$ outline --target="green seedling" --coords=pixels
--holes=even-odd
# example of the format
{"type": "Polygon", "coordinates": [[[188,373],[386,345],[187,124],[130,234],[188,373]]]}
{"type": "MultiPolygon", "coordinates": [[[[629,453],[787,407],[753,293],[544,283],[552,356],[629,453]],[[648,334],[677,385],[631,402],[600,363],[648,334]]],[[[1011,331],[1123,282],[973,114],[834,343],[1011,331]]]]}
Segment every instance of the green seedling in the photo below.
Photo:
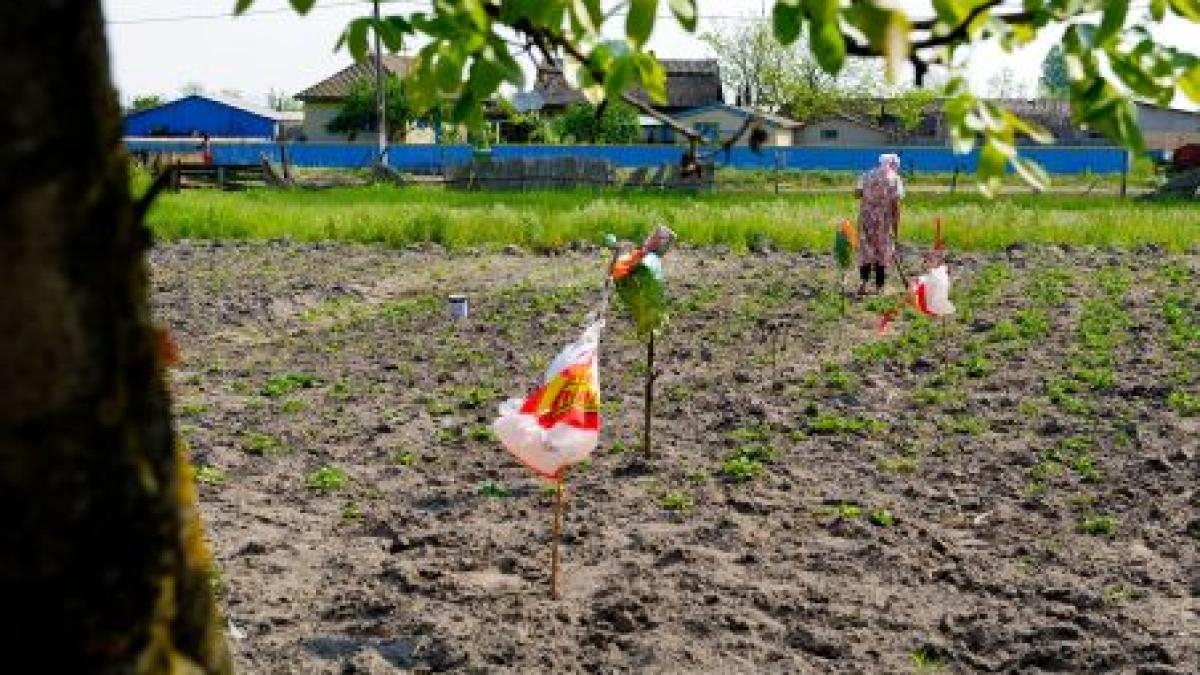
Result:
{"type": "Polygon", "coordinates": [[[1191,394],[1182,390],[1175,390],[1170,393],[1167,398],[1167,405],[1178,414],[1185,417],[1191,417],[1200,415],[1200,396],[1191,394]]]}
{"type": "Polygon", "coordinates": [[[1072,468],[1083,482],[1090,483],[1101,483],[1102,477],[1095,460],[1089,453],[1075,458],[1071,463],[1072,468]]]}
{"type": "Polygon", "coordinates": [[[347,502],[344,506],[341,515],[342,522],[349,524],[358,523],[362,521],[364,516],[363,512],[359,504],[352,500],[347,502]]]}
{"type": "Polygon", "coordinates": [[[267,398],[278,398],[292,393],[301,388],[313,388],[320,380],[314,375],[305,373],[293,372],[273,376],[268,379],[261,389],[260,393],[267,398]]]}
{"type": "Polygon", "coordinates": [[[808,420],[808,427],[811,432],[819,434],[845,434],[872,433],[880,431],[885,427],[884,423],[873,419],[852,417],[829,413],[822,413],[808,420]]]}
{"type": "Polygon", "coordinates": [[[466,428],[464,435],[469,439],[474,441],[487,442],[495,440],[496,436],[490,425],[482,424],[473,424],[466,428]]]}
{"type": "Polygon", "coordinates": [[[882,527],[891,527],[894,523],[894,518],[889,510],[881,508],[871,509],[868,515],[868,520],[871,524],[882,527]]]}
{"type": "Polygon", "coordinates": [[[1113,536],[1118,528],[1118,522],[1116,518],[1108,515],[1093,515],[1085,517],[1080,521],[1079,528],[1082,532],[1093,535],[1113,536]]]}
{"type": "Polygon", "coordinates": [[[854,376],[837,366],[833,366],[826,366],[823,374],[825,387],[833,390],[846,391],[853,389],[855,384],[854,376]]]}
{"type": "Polygon", "coordinates": [[[920,468],[920,463],[916,458],[907,456],[898,455],[894,456],[881,457],[877,460],[876,464],[879,470],[885,473],[902,474],[909,474],[914,473],[920,468]]]}
{"type": "Polygon", "coordinates": [[[308,405],[306,402],[296,399],[289,399],[280,406],[281,411],[288,414],[294,414],[307,409],[308,405]]]}
{"type": "Polygon", "coordinates": [[[944,657],[941,653],[934,649],[924,647],[914,650],[910,654],[910,661],[916,671],[923,674],[928,673],[939,672],[945,668],[947,663],[944,657]]]}
{"type": "Polygon", "coordinates": [[[968,435],[973,436],[980,435],[988,431],[988,426],[985,420],[967,415],[965,416],[951,417],[943,422],[943,427],[947,433],[968,435]]]}
{"type": "Polygon", "coordinates": [[[243,447],[248,453],[259,455],[277,455],[287,453],[289,449],[282,441],[275,437],[261,432],[247,432],[243,438],[243,447]]]}
{"type": "Polygon", "coordinates": [[[769,429],[765,427],[756,426],[754,427],[742,427],[734,429],[729,432],[729,438],[734,441],[740,443],[764,442],[770,439],[770,434],[769,429]]]}
{"type": "Polygon", "coordinates": [[[343,470],[335,466],[323,466],[307,474],[305,478],[305,483],[307,487],[324,492],[328,492],[341,489],[345,484],[347,480],[347,476],[343,470]]]}
{"type": "Polygon", "coordinates": [[[660,503],[663,508],[670,511],[684,512],[692,509],[694,505],[694,499],[688,494],[683,492],[673,491],[667,493],[661,498],[660,503]]]}
{"type": "Polygon", "coordinates": [[[494,389],[487,387],[476,386],[465,389],[460,392],[458,406],[463,409],[474,410],[482,408],[496,399],[498,395],[494,389]]]}
{"type": "Polygon", "coordinates": [[[447,402],[438,400],[427,401],[426,408],[430,415],[437,416],[443,416],[448,415],[454,412],[454,406],[447,402]]]}
{"type": "Polygon", "coordinates": [[[911,395],[912,400],[915,404],[925,406],[940,406],[950,404],[960,404],[963,400],[963,393],[950,389],[943,389],[935,387],[921,387],[914,390],[911,395]]]}
{"type": "Polygon", "coordinates": [[[778,449],[769,444],[756,443],[740,446],[730,457],[741,457],[762,463],[770,463],[774,461],[778,455],[778,449]]]}
{"type": "Polygon", "coordinates": [[[202,414],[207,410],[207,406],[203,402],[193,401],[194,402],[180,403],[176,408],[178,416],[196,416],[202,414]]]}
{"type": "MultiPolygon", "coordinates": [[[[508,497],[510,494],[509,490],[501,484],[491,480],[487,480],[480,484],[477,491],[481,495],[489,498],[502,499],[508,497]]],[[[550,485],[552,493],[557,491],[557,485],[550,485]]]]}
{"type": "Polygon", "coordinates": [[[711,475],[707,470],[700,468],[688,472],[687,478],[691,483],[700,484],[708,483],[711,479],[711,475]]]}
{"type": "Polygon", "coordinates": [[[990,361],[984,355],[977,353],[972,353],[963,359],[962,364],[964,370],[968,377],[978,379],[986,376],[992,372],[994,367],[990,361]]]}
{"type": "Polygon", "coordinates": [[[410,467],[416,464],[417,460],[417,456],[413,451],[402,450],[397,452],[393,455],[392,459],[394,463],[401,466],[410,467]]]}
{"type": "Polygon", "coordinates": [[[342,379],[333,385],[330,391],[330,395],[334,400],[343,402],[349,400],[353,395],[352,387],[348,380],[342,379]]]}
{"type": "Polygon", "coordinates": [[[1006,342],[1018,339],[1021,335],[1016,323],[1010,320],[1001,320],[994,325],[988,335],[988,340],[992,342],[1006,342]]]}
{"type": "Polygon", "coordinates": [[[195,481],[200,484],[209,485],[221,485],[225,483],[227,478],[226,472],[219,467],[204,465],[195,466],[194,473],[195,481]]]}
{"type": "Polygon", "coordinates": [[[721,472],[728,478],[735,481],[742,482],[748,481],[762,474],[764,470],[764,466],[761,462],[741,456],[735,456],[724,461],[721,466],[721,472]]]}

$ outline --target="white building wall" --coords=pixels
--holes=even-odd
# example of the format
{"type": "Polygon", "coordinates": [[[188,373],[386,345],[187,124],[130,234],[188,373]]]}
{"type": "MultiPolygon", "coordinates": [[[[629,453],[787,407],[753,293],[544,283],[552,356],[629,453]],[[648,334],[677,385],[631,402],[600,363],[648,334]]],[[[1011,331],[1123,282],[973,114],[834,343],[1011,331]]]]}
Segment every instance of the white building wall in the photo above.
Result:
{"type": "Polygon", "coordinates": [[[796,144],[810,146],[875,146],[889,144],[890,138],[885,132],[860,125],[842,118],[832,118],[811,123],[796,132],[796,144]],[[831,132],[834,137],[827,137],[831,132]]]}

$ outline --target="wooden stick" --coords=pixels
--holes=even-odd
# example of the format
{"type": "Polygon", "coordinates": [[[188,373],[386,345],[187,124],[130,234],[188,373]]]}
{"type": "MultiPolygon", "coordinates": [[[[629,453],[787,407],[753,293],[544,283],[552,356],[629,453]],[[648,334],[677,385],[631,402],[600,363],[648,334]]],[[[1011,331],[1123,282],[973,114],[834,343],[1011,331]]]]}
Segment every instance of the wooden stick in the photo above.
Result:
{"type": "Polygon", "coordinates": [[[652,424],[654,372],[655,342],[655,335],[656,331],[652,331],[647,342],[646,373],[644,399],[644,422],[643,451],[646,456],[650,456],[652,452],[652,436],[651,432],[652,424]]]}
{"type": "Polygon", "coordinates": [[[551,581],[551,599],[560,599],[559,582],[560,559],[559,548],[559,543],[564,504],[565,484],[565,471],[560,477],[556,485],[555,500],[553,511],[552,540],[551,581]]]}

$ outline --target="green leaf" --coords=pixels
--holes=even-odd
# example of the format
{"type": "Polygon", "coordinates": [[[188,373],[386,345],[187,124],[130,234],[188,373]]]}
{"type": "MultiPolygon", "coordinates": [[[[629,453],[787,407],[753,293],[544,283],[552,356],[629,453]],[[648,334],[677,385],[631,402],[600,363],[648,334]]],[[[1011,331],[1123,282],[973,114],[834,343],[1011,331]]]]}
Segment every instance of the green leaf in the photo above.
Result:
{"type": "Polygon", "coordinates": [[[825,23],[812,35],[811,44],[811,50],[818,63],[827,73],[834,74],[839,73],[845,61],[845,43],[843,34],[836,23],[825,23]]]}
{"type": "Polygon", "coordinates": [[[1164,0],[1151,0],[1150,5],[1150,10],[1151,16],[1155,22],[1162,22],[1165,16],[1167,2],[1164,0]]]}
{"type": "Polygon", "coordinates": [[[444,43],[438,51],[438,57],[435,68],[435,73],[439,89],[446,93],[452,93],[460,89],[462,82],[462,73],[464,56],[456,47],[444,43]]]}
{"type": "Polygon", "coordinates": [[[576,33],[581,34],[593,35],[598,34],[603,21],[603,15],[599,0],[572,0],[570,10],[571,19],[576,33]]]}
{"type": "Polygon", "coordinates": [[[972,0],[933,0],[933,6],[939,21],[948,26],[957,26],[967,17],[973,6],[972,0]]]}
{"type": "Polygon", "coordinates": [[[606,96],[610,99],[619,99],[622,93],[632,85],[638,78],[638,65],[635,61],[635,53],[627,52],[617,56],[611,63],[607,70],[604,85],[606,96]]]}
{"type": "Polygon", "coordinates": [[[1179,89],[1190,99],[1196,103],[1200,103],[1200,61],[1180,75],[1178,82],[1179,89]]]}
{"type": "Polygon", "coordinates": [[[1034,161],[1020,157],[1011,158],[1013,166],[1017,173],[1026,183],[1039,192],[1044,191],[1049,185],[1050,179],[1044,168],[1034,161]]]}
{"type": "Polygon", "coordinates": [[[977,166],[977,174],[980,180],[980,189],[989,197],[994,196],[1000,186],[1007,167],[1008,156],[1000,149],[1000,145],[995,138],[989,136],[981,149],[977,166]]]}
{"type": "Polygon", "coordinates": [[[631,0],[626,20],[626,34],[632,44],[639,49],[644,46],[653,30],[657,9],[658,0],[631,0]]]}
{"type": "Polygon", "coordinates": [[[304,15],[308,13],[312,9],[315,4],[315,0],[290,0],[291,5],[299,14],[304,15]]]}
{"type": "Polygon", "coordinates": [[[1168,0],[1170,6],[1175,13],[1193,22],[1200,22],[1200,0],[1168,0]]]}
{"type": "Polygon", "coordinates": [[[696,4],[696,0],[670,0],[670,6],[671,10],[679,24],[689,32],[694,32],[696,28],[698,20],[698,14],[696,4]]]}
{"type": "Polygon", "coordinates": [[[847,20],[867,37],[871,46],[884,56],[887,66],[888,81],[894,80],[900,66],[908,57],[910,31],[911,25],[906,14],[902,11],[867,2],[853,4],[846,14],[847,20]]]}
{"type": "Polygon", "coordinates": [[[665,72],[655,57],[649,54],[639,54],[637,58],[638,70],[642,86],[653,103],[663,104],[667,103],[667,82],[665,72]]]}
{"type": "Polygon", "coordinates": [[[367,57],[369,49],[367,38],[369,28],[371,24],[371,19],[367,17],[353,19],[338,39],[335,50],[344,46],[348,47],[353,59],[357,61],[362,61],[367,57]]]}
{"type": "Polygon", "coordinates": [[[1170,82],[1158,83],[1154,77],[1141,68],[1135,60],[1109,51],[1109,65],[1112,70],[1131,91],[1143,97],[1160,101],[1164,99],[1169,102],[1174,93],[1170,82]]]}
{"type": "Polygon", "coordinates": [[[237,0],[234,11],[235,15],[239,15],[243,13],[252,6],[254,0],[237,0]]]}
{"type": "Polygon", "coordinates": [[[371,25],[379,35],[386,49],[393,53],[402,50],[405,36],[413,31],[410,23],[402,17],[398,16],[383,17],[377,22],[372,20],[371,25]]]}
{"type": "Polygon", "coordinates": [[[1103,17],[1099,28],[1094,38],[1097,44],[1102,44],[1115,37],[1123,26],[1127,17],[1129,8],[1129,0],[1108,0],[1104,6],[1103,17]]]}
{"type": "Polygon", "coordinates": [[[777,0],[773,10],[773,24],[775,37],[780,44],[787,46],[792,44],[799,38],[803,22],[803,15],[798,0],[777,0]]]}

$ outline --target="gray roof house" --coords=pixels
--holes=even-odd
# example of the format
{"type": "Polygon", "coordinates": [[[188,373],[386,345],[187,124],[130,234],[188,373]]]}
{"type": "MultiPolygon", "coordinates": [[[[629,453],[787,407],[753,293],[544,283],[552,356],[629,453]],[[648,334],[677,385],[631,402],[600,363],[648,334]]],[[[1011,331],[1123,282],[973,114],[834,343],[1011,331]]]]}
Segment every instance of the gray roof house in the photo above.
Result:
{"type": "MultiPolygon", "coordinates": [[[[714,59],[659,59],[667,80],[667,101],[665,105],[651,103],[655,109],[668,114],[690,109],[723,103],[723,92],[718,61],[714,59]]],[[[570,86],[560,67],[544,63],[538,66],[533,89],[541,98],[548,113],[559,111],[574,103],[584,101],[582,93],[570,86]]],[[[641,101],[650,103],[649,98],[641,87],[630,91],[632,96],[641,101]]]]}
{"type": "MultiPolygon", "coordinates": [[[[328,131],[327,126],[337,115],[344,101],[358,83],[363,82],[373,83],[376,73],[376,59],[371,57],[361,62],[354,63],[332,75],[308,87],[294,96],[304,103],[304,120],[302,132],[308,141],[345,141],[346,137],[328,131]]],[[[412,57],[396,55],[383,55],[382,62],[385,73],[399,77],[407,75],[412,64],[412,57]]]]}

